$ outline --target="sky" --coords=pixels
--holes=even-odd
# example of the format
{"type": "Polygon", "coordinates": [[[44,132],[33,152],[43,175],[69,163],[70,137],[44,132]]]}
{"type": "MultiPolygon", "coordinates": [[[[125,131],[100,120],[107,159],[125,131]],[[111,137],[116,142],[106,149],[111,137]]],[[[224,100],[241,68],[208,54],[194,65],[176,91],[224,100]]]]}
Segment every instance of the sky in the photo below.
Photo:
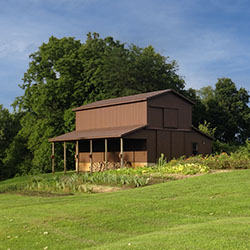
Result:
{"type": "Polygon", "coordinates": [[[232,79],[238,88],[243,87],[250,92],[250,1],[245,0],[120,0],[0,0],[0,103],[9,108],[17,96],[23,95],[23,90],[17,85],[22,84],[22,79],[29,66],[29,55],[37,50],[42,43],[47,43],[50,36],[54,36],[58,38],[67,37],[73,37],[85,43],[87,32],[98,32],[102,38],[111,36],[123,43],[134,44],[140,47],[153,46],[156,51],[172,60],[176,60],[179,66],[178,74],[184,78],[187,88],[199,89],[209,85],[214,86],[218,78],[227,77],[232,79]]]}

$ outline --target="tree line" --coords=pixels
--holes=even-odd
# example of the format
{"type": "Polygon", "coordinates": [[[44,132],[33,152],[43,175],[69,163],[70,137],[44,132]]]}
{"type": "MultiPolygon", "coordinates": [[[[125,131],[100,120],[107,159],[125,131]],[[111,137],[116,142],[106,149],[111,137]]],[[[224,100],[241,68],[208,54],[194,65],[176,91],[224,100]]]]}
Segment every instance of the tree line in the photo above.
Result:
{"type": "MultiPolygon", "coordinates": [[[[38,50],[30,55],[30,64],[23,78],[23,82],[20,86],[23,90],[23,95],[16,98],[13,104],[14,112],[10,114],[9,110],[0,105],[0,179],[7,178],[20,174],[50,171],[50,163],[51,149],[48,139],[55,136],[74,130],[74,115],[72,108],[95,101],[111,98],[165,89],[171,88],[193,100],[196,104],[193,109],[193,125],[214,136],[216,142],[214,147],[217,151],[226,149],[230,150],[234,147],[244,144],[245,140],[250,138],[250,120],[249,95],[246,89],[242,88],[238,89],[232,79],[224,78],[219,79],[214,88],[208,86],[199,90],[185,89],[185,81],[178,74],[178,65],[176,61],[157,53],[152,46],[141,48],[133,44],[122,43],[112,37],[101,38],[98,33],[88,33],[86,41],[82,42],[72,37],[67,37],[60,39],[52,36],[47,43],[43,43],[38,50]]],[[[62,147],[56,147],[56,161],[58,170],[63,166],[61,157],[62,147]]],[[[74,155],[74,146],[70,145],[68,154],[74,155]]]]}

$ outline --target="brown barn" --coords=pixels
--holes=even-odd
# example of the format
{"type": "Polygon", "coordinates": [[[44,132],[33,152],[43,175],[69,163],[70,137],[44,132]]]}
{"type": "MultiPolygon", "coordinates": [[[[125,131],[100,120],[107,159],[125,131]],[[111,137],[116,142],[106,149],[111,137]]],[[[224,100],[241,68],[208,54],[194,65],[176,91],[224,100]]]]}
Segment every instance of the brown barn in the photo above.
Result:
{"type": "Polygon", "coordinates": [[[188,157],[195,154],[210,154],[212,138],[192,126],[192,108],[193,102],[171,89],[158,91],[94,102],[74,109],[76,116],[76,127],[75,131],[50,139],[52,143],[52,156],[54,153],[54,142],[70,142],[76,142],[76,171],[83,171],[90,170],[95,162],[103,162],[107,164],[110,162],[119,162],[123,166],[125,162],[129,163],[133,166],[142,166],[155,164],[162,152],[168,159],[176,158],[184,155],[188,157]]]}

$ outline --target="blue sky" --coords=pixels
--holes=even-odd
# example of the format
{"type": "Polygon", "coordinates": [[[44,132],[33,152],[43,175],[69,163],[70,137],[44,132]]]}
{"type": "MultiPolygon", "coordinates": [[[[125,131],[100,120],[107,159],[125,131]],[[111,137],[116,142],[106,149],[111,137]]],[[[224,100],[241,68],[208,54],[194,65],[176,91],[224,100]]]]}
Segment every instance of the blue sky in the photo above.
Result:
{"type": "Polygon", "coordinates": [[[116,39],[129,44],[133,43],[141,47],[153,45],[157,52],[176,60],[179,65],[179,74],[185,78],[187,88],[191,87],[197,89],[209,85],[213,86],[219,77],[229,77],[240,87],[244,87],[250,92],[250,2],[242,0],[233,1],[228,0],[145,0],[18,0],[0,0],[0,88],[0,103],[7,107],[14,101],[15,97],[24,94],[18,86],[22,81],[23,74],[28,68],[29,54],[36,51],[43,42],[47,42],[50,36],[55,36],[59,38],[67,36],[72,36],[84,42],[88,32],[99,32],[101,37],[112,36],[116,39]]]}

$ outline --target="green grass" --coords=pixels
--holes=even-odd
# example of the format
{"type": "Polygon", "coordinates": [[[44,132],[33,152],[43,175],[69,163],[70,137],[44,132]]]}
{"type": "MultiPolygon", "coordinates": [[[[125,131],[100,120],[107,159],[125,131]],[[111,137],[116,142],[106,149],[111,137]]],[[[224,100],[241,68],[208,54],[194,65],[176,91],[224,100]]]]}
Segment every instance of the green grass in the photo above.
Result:
{"type": "MultiPolygon", "coordinates": [[[[82,249],[86,248],[95,249],[250,249],[250,170],[238,170],[233,172],[211,174],[149,186],[112,193],[92,194],[79,194],[71,196],[46,197],[32,196],[26,196],[9,193],[0,193],[0,249],[49,249],[82,249]]],[[[0,190],[18,182],[26,181],[24,176],[19,178],[0,182],[0,190]]]]}

